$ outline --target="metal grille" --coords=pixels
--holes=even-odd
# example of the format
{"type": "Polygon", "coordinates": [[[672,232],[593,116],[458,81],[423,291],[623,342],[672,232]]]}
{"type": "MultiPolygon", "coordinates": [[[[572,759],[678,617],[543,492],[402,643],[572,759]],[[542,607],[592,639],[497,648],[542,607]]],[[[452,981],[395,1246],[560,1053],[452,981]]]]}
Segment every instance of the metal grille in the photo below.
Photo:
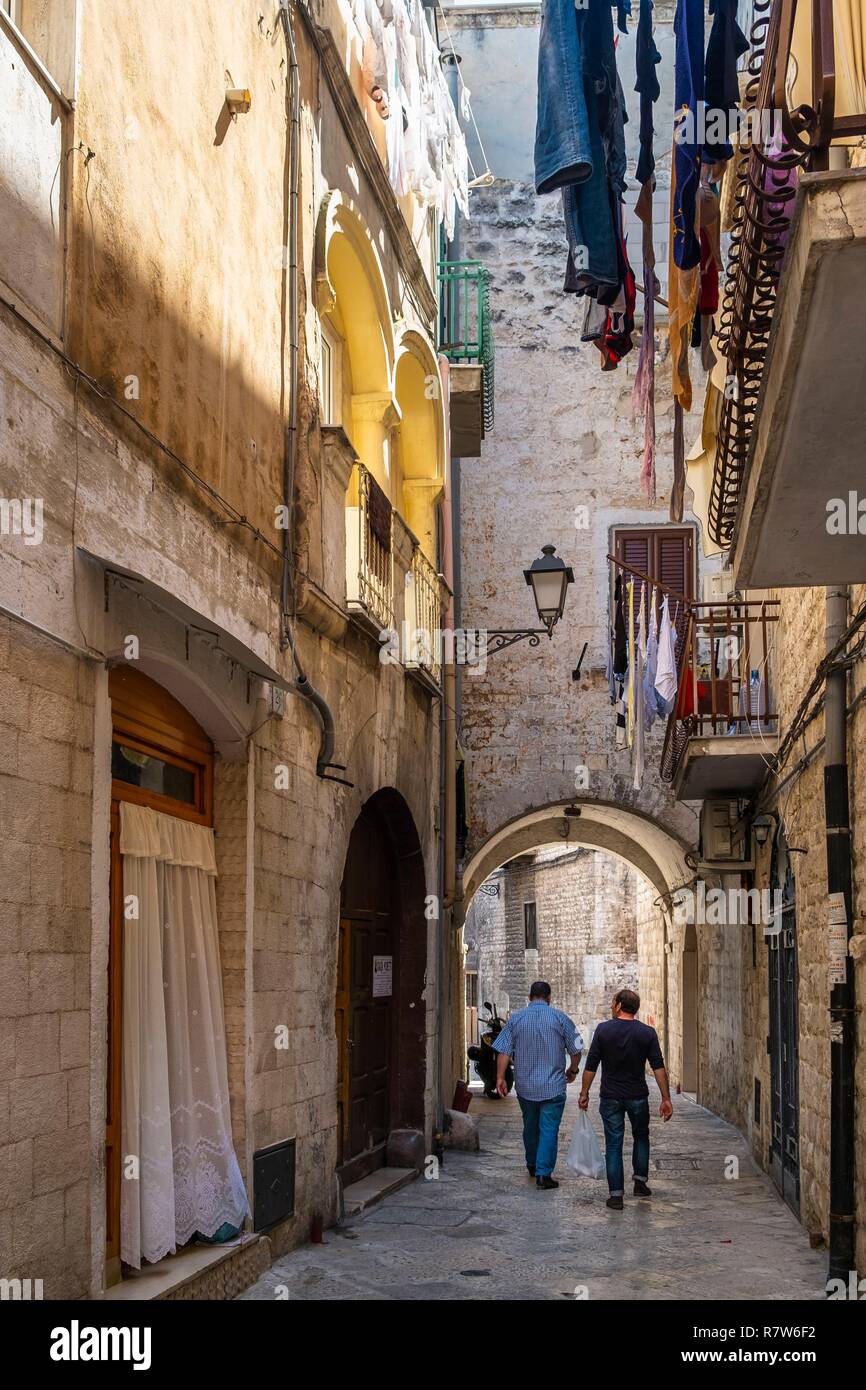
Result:
{"type": "Polygon", "coordinates": [[[295,1170],[296,1140],[292,1138],[258,1151],[253,1155],[254,1227],[255,1232],[265,1231],[294,1214],[295,1170]]]}
{"type": "Polygon", "coordinates": [[[834,118],[834,51],[832,6],[825,0],[811,0],[811,20],[814,58],[812,103],[789,112],[785,94],[797,0],[754,0],[748,82],[743,102],[746,136],[736,157],[733,227],[718,339],[727,361],[727,379],[718,432],[718,448],[708,508],[708,530],[714,542],[726,549],[731,546],[746,475],[755,420],[795,198],[794,170],[813,165],[835,136],[866,132],[866,116],[834,118]]]}
{"type": "Polygon", "coordinates": [[[393,579],[393,559],[391,547],[383,544],[372,528],[370,514],[371,474],[361,462],[354,464],[357,493],[357,524],[358,528],[356,592],[349,594],[349,603],[359,603],[368,616],[382,628],[394,628],[393,579]]]}
{"type": "Polygon", "coordinates": [[[441,629],[441,597],[439,576],[418,545],[413,553],[407,596],[411,634],[411,647],[407,664],[425,669],[439,686],[441,677],[442,638],[441,629]]]}
{"type": "Polygon", "coordinates": [[[768,676],[768,625],[778,621],[779,600],[738,600],[690,605],[683,640],[679,650],[677,698],[665,733],[660,774],[663,781],[674,781],[690,737],[752,733],[760,743],[760,736],[778,733],[778,715],[771,709],[768,676]]]}
{"type": "Polygon", "coordinates": [[[485,432],[492,429],[494,421],[494,356],[489,303],[489,272],[480,261],[451,262],[441,261],[439,267],[440,293],[440,349],[451,362],[481,366],[483,370],[483,419],[485,432]]]}

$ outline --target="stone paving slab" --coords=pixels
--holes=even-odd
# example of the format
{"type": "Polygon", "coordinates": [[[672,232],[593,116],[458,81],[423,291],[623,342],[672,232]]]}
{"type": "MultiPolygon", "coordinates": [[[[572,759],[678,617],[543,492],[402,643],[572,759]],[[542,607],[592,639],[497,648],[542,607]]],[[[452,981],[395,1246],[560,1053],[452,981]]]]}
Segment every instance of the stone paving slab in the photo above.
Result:
{"type": "MultiPolygon", "coordinates": [[[[520,1114],[515,1097],[494,1103],[474,1094],[471,1111],[480,1121],[480,1153],[447,1152],[438,1180],[419,1179],[325,1233],[323,1245],[305,1246],[278,1260],[241,1298],[259,1300],[281,1297],[311,1301],[416,1300],[465,1301],[575,1298],[585,1288],[590,1299],[617,1300],[825,1299],[826,1252],[811,1250],[807,1234],[754,1163],[741,1136],[725,1122],[682,1096],[675,1099],[675,1118],[665,1126],[657,1116],[658,1098],[652,1100],[650,1200],[626,1197],[625,1211],[616,1214],[605,1207],[606,1184],[570,1174],[563,1162],[577,1112],[577,1092],[571,1088],[563,1122],[557,1191],[541,1192],[527,1176],[523,1161],[520,1114]],[[739,1161],[739,1178],[727,1180],[724,1167],[731,1156],[739,1161]]],[[[593,1105],[593,1123],[601,1139],[601,1121],[593,1105]]],[[[627,1137],[626,1172],[631,1156],[627,1137]]]]}

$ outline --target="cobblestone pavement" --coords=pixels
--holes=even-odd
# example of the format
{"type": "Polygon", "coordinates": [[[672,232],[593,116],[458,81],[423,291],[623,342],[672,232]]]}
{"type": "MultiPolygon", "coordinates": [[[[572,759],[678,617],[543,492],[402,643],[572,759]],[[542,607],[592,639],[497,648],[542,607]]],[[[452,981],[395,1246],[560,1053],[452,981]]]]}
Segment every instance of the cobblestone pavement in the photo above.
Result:
{"type": "MultiPolygon", "coordinates": [[[[470,1112],[480,1120],[481,1153],[448,1152],[438,1180],[418,1179],[367,1211],[325,1232],[324,1245],[306,1246],[282,1258],[241,1297],[261,1300],[283,1297],[306,1300],[604,1299],[703,1299],[707,1300],[823,1298],[827,1252],[811,1250],[807,1235],[748,1155],[745,1143],[731,1126],[685,1098],[675,1097],[675,1117],[665,1126],[658,1117],[658,1099],[652,1101],[650,1181],[653,1199],[625,1198],[625,1210],[618,1214],[605,1208],[606,1183],[572,1176],[563,1162],[576,1114],[577,1089],[572,1086],[562,1124],[557,1191],[538,1191],[526,1174],[522,1153],[520,1115],[515,1097],[495,1103],[474,1094],[470,1112]],[[730,1181],[723,1176],[728,1155],[739,1159],[739,1178],[730,1181]]],[[[626,1189],[629,1194],[630,1140],[626,1135],[626,1189]]],[[[601,1123],[594,1106],[593,1121],[601,1138],[601,1123]]]]}

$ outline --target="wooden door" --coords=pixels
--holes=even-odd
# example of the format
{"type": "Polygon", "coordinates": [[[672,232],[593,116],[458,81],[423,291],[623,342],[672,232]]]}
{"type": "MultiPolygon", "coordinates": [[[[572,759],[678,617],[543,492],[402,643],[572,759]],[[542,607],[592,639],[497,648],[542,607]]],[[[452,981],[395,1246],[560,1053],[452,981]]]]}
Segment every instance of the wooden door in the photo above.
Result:
{"type": "Polygon", "coordinates": [[[363,812],[352,833],[343,884],[336,1010],[338,1050],[338,1098],[340,1111],[341,1165],[353,1164],[355,1177],[382,1164],[391,1116],[392,1054],[395,1019],[393,1003],[397,969],[394,900],[396,874],[389,840],[384,826],[373,816],[363,812]]]}

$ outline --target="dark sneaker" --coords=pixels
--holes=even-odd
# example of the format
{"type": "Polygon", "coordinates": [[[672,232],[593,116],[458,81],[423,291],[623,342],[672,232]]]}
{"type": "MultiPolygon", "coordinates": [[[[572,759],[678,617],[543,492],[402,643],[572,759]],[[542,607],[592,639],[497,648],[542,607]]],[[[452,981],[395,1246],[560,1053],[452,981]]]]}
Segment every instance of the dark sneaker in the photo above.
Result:
{"type": "Polygon", "coordinates": [[[536,1176],[535,1169],[527,1167],[528,1176],[531,1178],[535,1178],[536,1176]]]}
{"type": "Polygon", "coordinates": [[[547,1174],[546,1176],[538,1176],[536,1180],[537,1189],[546,1190],[558,1188],[559,1183],[547,1174]]]}
{"type": "Polygon", "coordinates": [[[643,1180],[634,1179],[634,1196],[647,1197],[652,1196],[652,1191],[643,1180]]]}
{"type": "Polygon", "coordinates": [[[624,1206],[623,1202],[623,1198],[620,1194],[619,1196],[611,1196],[607,1199],[606,1204],[607,1207],[612,1210],[622,1211],[624,1206]]]}

